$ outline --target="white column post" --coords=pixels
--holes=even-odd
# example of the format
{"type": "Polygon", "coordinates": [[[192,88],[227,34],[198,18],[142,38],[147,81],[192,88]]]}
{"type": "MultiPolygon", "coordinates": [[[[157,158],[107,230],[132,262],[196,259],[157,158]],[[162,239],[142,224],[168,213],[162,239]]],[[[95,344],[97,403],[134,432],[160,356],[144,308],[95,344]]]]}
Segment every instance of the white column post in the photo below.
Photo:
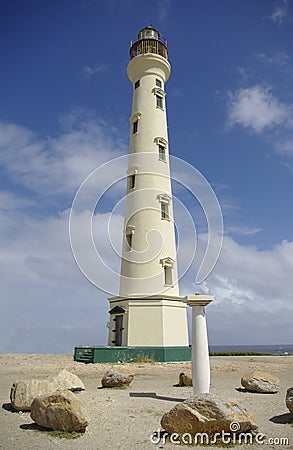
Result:
{"type": "Polygon", "coordinates": [[[201,295],[198,294],[185,297],[185,302],[192,307],[192,371],[193,389],[195,395],[202,393],[208,393],[210,388],[210,367],[209,358],[208,339],[206,322],[205,311],[205,306],[214,300],[214,296],[201,295]]]}

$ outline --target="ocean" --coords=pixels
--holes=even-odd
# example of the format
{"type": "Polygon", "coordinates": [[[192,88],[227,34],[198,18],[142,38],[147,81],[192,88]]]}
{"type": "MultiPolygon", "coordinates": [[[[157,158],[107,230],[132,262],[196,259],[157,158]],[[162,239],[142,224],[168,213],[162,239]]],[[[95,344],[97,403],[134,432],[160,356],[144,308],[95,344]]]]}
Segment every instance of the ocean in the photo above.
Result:
{"type": "Polygon", "coordinates": [[[289,354],[293,354],[293,344],[289,345],[285,345],[280,345],[210,345],[209,348],[210,352],[232,352],[236,351],[247,352],[252,352],[271,353],[283,355],[289,354]]]}

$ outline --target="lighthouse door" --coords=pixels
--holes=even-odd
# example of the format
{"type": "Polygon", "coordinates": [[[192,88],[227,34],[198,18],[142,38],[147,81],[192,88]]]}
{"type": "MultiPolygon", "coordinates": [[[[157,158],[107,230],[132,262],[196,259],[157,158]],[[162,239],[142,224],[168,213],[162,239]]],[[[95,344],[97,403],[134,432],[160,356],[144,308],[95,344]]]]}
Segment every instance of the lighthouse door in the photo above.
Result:
{"type": "Polygon", "coordinates": [[[121,346],[122,344],[122,339],[123,321],[123,315],[117,315],[115,319],[116,324],[115,329],[115,346],[121,346]]]}

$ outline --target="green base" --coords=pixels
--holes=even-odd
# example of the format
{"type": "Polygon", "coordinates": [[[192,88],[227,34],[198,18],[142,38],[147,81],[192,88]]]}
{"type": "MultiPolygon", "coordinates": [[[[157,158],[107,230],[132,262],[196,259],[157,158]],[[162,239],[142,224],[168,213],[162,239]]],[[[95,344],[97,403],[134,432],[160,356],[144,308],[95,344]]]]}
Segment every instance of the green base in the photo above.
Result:
{"type": "Polygon", "coordinates": [[[145,360],[152,360],[158,362],[186,362],[191,361],[191,347],[182,346],[174,347],[176,346],[168,347],[126,347],[110,346],[106,347],[100,346],[79,346],[74,348],[74,361],[88,363],[107,363],[105,362],[116,363],[119,361],[124,362],[129,362],[138,359],[142,361],[145,360]]]}

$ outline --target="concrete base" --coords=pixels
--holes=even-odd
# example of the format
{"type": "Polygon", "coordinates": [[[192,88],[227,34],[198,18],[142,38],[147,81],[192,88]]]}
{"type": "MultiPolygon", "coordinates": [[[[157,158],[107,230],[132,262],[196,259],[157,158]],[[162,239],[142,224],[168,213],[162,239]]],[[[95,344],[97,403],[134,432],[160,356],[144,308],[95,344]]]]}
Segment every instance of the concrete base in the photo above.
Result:
{"type": "Polygon", "coordinates": [[[187,307],[183,297],[178,296],[158,295],[157,296],[141,297],[117,297],[109,298],[110,306],[110,319],[107,325],[109,330],[108,339],[108,346],[121,346],[130,348],[137,347],[148,347],[168,348],[185,347],[189,345],[187,315],[187,307]]]}
{"type": "Polygon", "coordinates": [[[124,362],[129,362],[137,358],[142,359],[150,359],[156,362],[187,362],[191,361],[191,347],[187,346],[183,347],[182,346],[174,347],[134,347],[110,346],[106,347],[100,346],[79,346],[74,348],[74,361],[88,363],[107,363],[105,362],[116,363],[119,361],[124,362]]]}

